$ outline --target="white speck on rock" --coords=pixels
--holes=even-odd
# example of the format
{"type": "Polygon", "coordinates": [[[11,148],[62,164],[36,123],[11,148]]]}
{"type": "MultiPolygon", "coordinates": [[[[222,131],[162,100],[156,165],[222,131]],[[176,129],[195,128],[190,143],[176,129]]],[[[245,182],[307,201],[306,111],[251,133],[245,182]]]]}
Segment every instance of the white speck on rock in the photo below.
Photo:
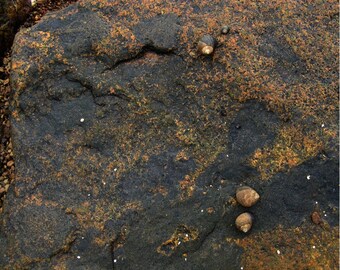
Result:
{"type": "Polygon", "coordinates": [[[322,124],[321,127],[325,127],[325,124],[322,124]]]}
{"type": "Polygon", "coordinates": [[[86,119],[82,118],[81,117],[80,122],[84,122],[85,120],[86,119]]]}
{"type": "Polygon", "coordinates": [[[186,261],[187,261],[187,258],[183,259],[186,261]]]}
{"type": "Polygon", "coordinates": [[[312,179],[311,178],[310,174],[309,176],[308,174],[306,178],[308,179],[306,180],[308,180],[312,179]]]}
{"type": "Polygon", "coordinates": [[[118,262],[117,261],[117,259],[114,259],[114,263],[118,262]]]}
{"type": "Polygon", "coordinates": [[[239,269],[243,270],[245,268],[242,267],[239,269]]]}
{"type": "Polygon", "coordinates": [[[280,250],[277,250],[277,254],[280,255],[281,254],[280,250]]]}
{"type": "Polygon", "coordinates": [[[316,204],[318,204],[317,200],[315,203],[316,204]]]}
{"type": "Polygon", "coordinates": [[[90,194],[86,195],[89,197],[92,195],[90,194]]]}
{"type": "Polygon", "coordinates": [[[116,168],[114,168],[114,172],[115,172],[119,169],[116,168]]]}
{"type": "Polygon", "coordinates": [[[312,248],[315,249],[317,247],[313,245],[312,248]]]}
{"type": "Polygon", "coordinates": [[[205,212],[203,211],[205,210],[201,209],[201,213],[205,212]]]}
{"type": "Polygon", "coordinates": [[[181,243],[181,241],[179,241],[178,244],[179,246],[181,243]]]}
{"type": "Polygon", "coordinates": [[[77,259],[80,259],[81,257],[82,256],[77,256],[77,259]]]}

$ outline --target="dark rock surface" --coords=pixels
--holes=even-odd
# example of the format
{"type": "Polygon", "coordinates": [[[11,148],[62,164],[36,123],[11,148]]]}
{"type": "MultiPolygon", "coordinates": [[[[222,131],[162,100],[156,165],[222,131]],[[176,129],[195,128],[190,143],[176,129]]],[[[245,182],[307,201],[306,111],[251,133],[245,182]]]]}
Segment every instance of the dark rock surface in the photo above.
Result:
{"type": "MultiPolygon", "coordinates": [[[[296,12],[312,21],[320,9],[331,11],[333,6],[310,6],[308,10],[298,4],[283,10],[292,13],[288,20],[281,12],[276,18],[270,11],[274,4],[243,5],[236,2],[217,1],[208,6],[204,2],[132,5],[117,1],[81,1],[59,12],[49,14],[38,24],[17,34],[13,48],[11,82],[13,91],[12,114],[12,135],[16,164],[16,178],[7,195],[1,220],[0,237],[0,267],[10,269],[241,269],[243,249],[235,241],[248,236],[235,230],[234,219],[246,209],[232,202],[236,188],[242,184],[252,185],[261,194],[261,200],[249,210],[256,217],[251,234],[274,229],[280,225],[289,228],[308,223],[316,202],[326,214],[325,221],[331,226],[338,226],[338,210],[337,105],[336,66],[332,60],[337,51],[332,46],[321,55],[311,56],[312,47],[308,43],[301,52],[295,46],[298,39],[288,39],[289,34],[296,35],[304,31],[312,35],[321,31],[317,26],[300,25],[301,29],[293,29],[296,12]],[[204,57],[196,54],[197,38],[206,33],[215,35],[220,43],[213,57],[204,57]],[[228,35],[219,35],[221,25],[237,22],[228,35]],[[287,37],[285,41],[278,39],[281,30],[287,37]],[[320,86],[312,96],[311,84],[320,86]],[[319,57],[330,60],[326,64],[319,57]]],[[[323,13],[328,23],[322,33],[334,43],[334,22],[323,13]]],[[[316,37],[315,47],[324,46],[316,37]]]]}

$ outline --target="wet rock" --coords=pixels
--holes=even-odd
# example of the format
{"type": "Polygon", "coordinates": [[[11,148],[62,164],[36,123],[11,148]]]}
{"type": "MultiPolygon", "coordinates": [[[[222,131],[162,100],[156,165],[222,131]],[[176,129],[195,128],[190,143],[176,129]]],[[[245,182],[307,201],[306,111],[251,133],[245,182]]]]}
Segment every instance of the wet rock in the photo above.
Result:
{"type": "MultiPolygon", "coordinates": [[[[235,219],[244,209],[231,200],[240,184],[252,186],[261,194],[261,201],[248,210],[256,220],[250,233],[254,234],[280,226],[299,226],[309,218],[316,200],[322,205],[337,205],[337,159],[334,147],[337,113],[332,97],[337,90],[327,81],[319,82],[328,90],[320,104],[308,95],[298,95],[297,90],[306,86],[301,72],[294,77],[301,85],[283,84],[293,94],[285,96],[282,89],[283,82],[273,70],[274,60],[296,62],[287,44],[288,57],[275,53],[263,53],[258,46],[268,45],[275,52],[281,49],[279,43],[270,41],[259,32],[254,32],[248,19],[258,24],[258,9],[247,6],[247,22],[234,7],[235,2],[214,1],[214,5],[202,7],[188,3],[177,5],[162,3],[135,7],[122,1],[96,2],[85,0],[45,17],[39,24],[17,34],[13,48],[11,82],[13,91],[12,110],[12,132],[16,169],[16,179],[6,196],[0,234],[0,267],[45,269],[240,269],[242,252],[236,240],[245,236],[234,227],[235,219]],[[201,33],[219,33],[221,23],[213,23],[209,18],[213,17],[220,21],[225,18],[226,9],[240,22],[230,35],[218,37],[219,46],[212,57],[191,57],[201,33]],[[251,157],[274,146],[278,149],[268,162],[287,163],[290,167],[281,166],[267,182],[261,180],[260,169],[250,162],[251,157]],[[302,144],[292,148],[283,128],[294,124],[282,120],[289,110],[293,112],[295,125],[309,135],[301,139],[302,144]],[[330,108],[325,116],[330,128],[321,132],[316,125],[321,119],[317,110],[307,110],[307,104],[330,108]],[[325,159],[318,154],[325,152],[325,159]]],[[[337,214],[333,211],[328,218],[330,226],[337,226],[337,214]]],[[[323,80],[310,71],[310,78],[323,80]]],[[[267,15],[266,22],[277,19],[267,15]]],[[[283,28],[289,33],[295,32],[288,28],[283,28]]]]}
{"type": "Polygon", "coordinates": [[[176,14],[166,14],[164,15],[155,17],[149,20],[143,21],[134,28],[134,32],[136,36],[145,46],[161,52],[168,52],[173,50],[177,48],[179,43],[178,36],[180,28],[180,20],[176,14]]]}
{"type": "MultiPolygon", "coordinates": [[[[327,202],[337,203],[338,199],[338,193],[335,180],[339,171],[338,166],[338,162],[330,160],[326,161],[318,159],[314,159],[294,169],[288,174],[279,174],[274,177],[271,183],[262,187],[264,193],[261,197],[261,204],[255,205],[253,210],[258,216],[260,228],[270,228],[274,219],[280,220],[280,223],[287,226],[295,226],[304,221],[310,222],[310,214],[313,210],[316,204],[326,209],[327,202]],[[311,179],[306,184],[305,180],[307,175],[311,175],[311,179]],[[281,199],[284,203],[280,203],[281,199]]],[[[337,225],[338,214],[327,210],[325,218],[331,225],[337,225]]]]}
{"type": "Polygon", "coordinates": [[[267,110],[263,104],[251,102],[246,104],[239,112],[232,123],[229,136],[231,145],[230,150],[231,155],[236,155],[240,158],[250,155],[255,149],[260,148],[273,142],[278,129],[279,121],[278,117],[274,113],[267,110]]]}
{"type": "Polygon", "coordinates": [[[19,258],[18,254],[27,256],[31,258],[34,257],[42,259],[46,259],[61,252],[68,250],[69,246],[74,240],[76,228],[76,223],[72,217],[65,214],[63,210],[53,207],[30,205],[21,209],[16,212],[12,212],[8,218],[5,226],[12,228],[15,232],[10,240],[12,245],[17,245],[20,247],[11,254],[11,258],[19,258]],[[24,241],[27,237],[30,241],[24,241]]]}

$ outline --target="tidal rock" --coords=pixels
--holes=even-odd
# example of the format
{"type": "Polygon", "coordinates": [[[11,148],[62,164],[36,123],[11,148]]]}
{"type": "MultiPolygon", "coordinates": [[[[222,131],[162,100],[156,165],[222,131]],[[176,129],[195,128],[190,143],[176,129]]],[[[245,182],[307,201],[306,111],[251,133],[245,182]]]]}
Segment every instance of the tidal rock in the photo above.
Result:
{"type": "MultiPolygon", "coordinates": [[[[234,227],[234,218],[239,212],[239,206],[225,204],[241,183],[261,187],[261,203],[254,204],[252,211],[256,212],[256,226],[251,229],[253,233],[275,228],[281,224],[286,227],[299,226],[308,219],[316,200],[323,204],[338,205],[337,180],[338,165],[336,152],[337,110],[337,52],[324,38],[337,40],[328,6],[323,7],[322,13],[327,23],[313,23],[309,26],[290,27],[313,21],[320,10],[297,3],[294,11],[284,10],[279,14],[292,14],[281,19],[268,10],[267,4],[279,11],[290,7],[269,1],[253,6],[233,1],[214,1],[209,4],[188,2],[133,5],[124,1],[98,1],[82,0],[64,9],[47,15],[37,24],[17,34],[12,50],[11,86],[13,90],[11,128],[17,178],[6,194],[1,217],[0,242],[0,268],[37,269],[241,269],[242,248],[236,245],[240,234],[234,227]],[[219,34],[219,25],[226,17],[226,12],[237,22],[230,36],[219,36],[219,46],[211,57],[191,57],[198,39],[207,31],[219,34]],[[268,181],[259,180],[261,169],[269,164],[283,164],[268,181]],[[282,131],[294,128],[300,130],[301,137],[289,136],[282,131]],[[322,118],[330,127],[323,132],[316,124],[322,118]],[[297,44],[301,39],[298,34],[309,37],[309,43],[297,44]],[[282,45],[277,37],[292,37],[282,45]],[[300,72],[294,73],[289,67],[296,65],[300,72]],[[267,45],[271,47],[267,53],[260,49],[267,45]],[[253,25],[264,27],[255,31],[253,25]],[[311,174],[313,181],[305,179],[311,174]],[[259,8],[264,10],[259,18],[259,8]]],[[[337,213],[328,213],[330,227],[338,224],[337,213]]]]}

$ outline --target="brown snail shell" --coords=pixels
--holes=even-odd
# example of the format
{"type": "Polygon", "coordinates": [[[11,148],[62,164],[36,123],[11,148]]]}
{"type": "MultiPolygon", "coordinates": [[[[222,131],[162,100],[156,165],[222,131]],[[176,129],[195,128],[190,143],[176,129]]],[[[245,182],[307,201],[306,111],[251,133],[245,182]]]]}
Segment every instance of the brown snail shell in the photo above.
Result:
{"type": "Polygon", "coordinates": [[[212,54],[217,44],[217,42],[215,38],[210,35],[205,35],[199,40],[198,45],[198,50],[201,54],[208,55],[212,54]]]}
{"type": "Polygon", "coordinates": [[[236,228],[245,233],[249,231],[251,229],[253,221],[253,217],[250,213],[246,212],[241,214],[236,218],[235,222],[236,228]]]}
{"type": "Polygon", "coordinates": [[[254,205],[260,198],[259,194],[253,189],[251,187],[247,186],[242,186],[236,190],[236,199],[242,206],[246,207],[250,207],[254,205]]]}

